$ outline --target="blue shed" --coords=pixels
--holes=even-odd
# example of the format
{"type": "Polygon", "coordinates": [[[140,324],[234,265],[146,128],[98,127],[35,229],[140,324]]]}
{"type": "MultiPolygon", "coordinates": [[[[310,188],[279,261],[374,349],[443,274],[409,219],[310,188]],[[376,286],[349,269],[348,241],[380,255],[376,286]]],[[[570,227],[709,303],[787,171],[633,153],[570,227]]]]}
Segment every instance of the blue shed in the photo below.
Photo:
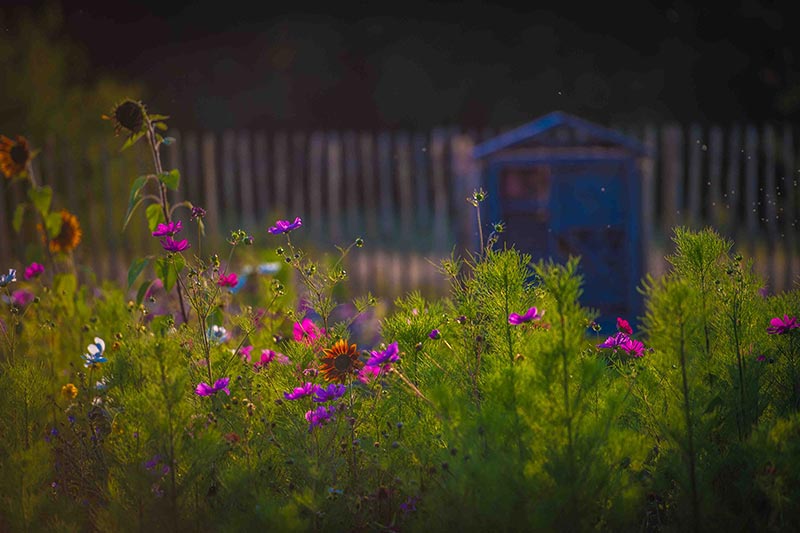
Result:
{"type": "Polygon", "coordinates": [[[549,258],[564,263],[569,256],[581,256],[580,268],[584,278],[582,304],[600,312],[598,320],[604,333],[615,330],[616,316],[624,317],[634,323],[641,312],[641,297],[636,290],[643,274],[644,254],[640,232],[641,222],[641,181],[638,162],[647,154],[646,147],[637,140],[571,115],[557,111],[488,140],[475,147],[474,156],[482,162],[482,184],[489,196],[483,206],[487,222],[502,221],[508,226],[500,241],[532,255],[534,261],[549,258]]]}

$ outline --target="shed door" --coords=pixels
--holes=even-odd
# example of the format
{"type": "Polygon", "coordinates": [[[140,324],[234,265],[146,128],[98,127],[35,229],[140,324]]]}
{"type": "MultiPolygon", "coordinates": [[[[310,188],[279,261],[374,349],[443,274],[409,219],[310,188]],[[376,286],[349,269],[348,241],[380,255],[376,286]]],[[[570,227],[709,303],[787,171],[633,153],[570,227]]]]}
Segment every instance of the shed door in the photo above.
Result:
{"type": "Polygon", "coordinates": [[[570,256],[581,256],[580,269],[584,276],[584,292],[581,300],[583,305],[597,309],[605,320],[619,316],[625,316],[629,311],[629,287],[633,270],[629,262],[628,218],[635,215],[629,204],[626,170],[622,163],[594,163],[561,165],[554,167],[553,222],[553,259],[562,263],[570,256]]]}
{"type": "Polygon", "coordinates": [[[506,243],[525,253],[530,253],[534,261],[548,256],[548,231],[551,219],[550,205],[551,191],[551,175],[549,165],[508,165],[501,168],[498,179],[499,219],[506,223],[507,230],[501,236],[506,243]]]}

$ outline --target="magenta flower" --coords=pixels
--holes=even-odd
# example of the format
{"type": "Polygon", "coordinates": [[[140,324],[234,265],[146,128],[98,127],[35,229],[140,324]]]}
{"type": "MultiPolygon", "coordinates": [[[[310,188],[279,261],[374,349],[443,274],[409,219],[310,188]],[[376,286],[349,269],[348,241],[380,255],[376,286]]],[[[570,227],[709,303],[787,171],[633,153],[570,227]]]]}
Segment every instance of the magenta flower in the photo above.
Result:
{"type": "Polygon", "coordinates": [[[239,354],[243,362],[249,363],[251,360],[251,354],[254,348],[252,345],[242,347],[239,351],[239,354]]]}
{"type": "Polygon", "coordinates": [[[762,354],[757,356],[757,360],[758,362],[762,362],[766,361],[766,356],[762,354]]]}
{"type": "Polygon", "coordinates": [[[232,272],[232,273],[226,275],[221,273],[217,283],[220,287],[235,287],[238,283],[238,278],[237,274],[232,272]]]}
{"type": "Polygon", "coordinates": [[[300,323],[295,323],[293,327],[293,336],[295,341],[309,344],[316,340],[321,335],[325,335],[325,330],[317,327],[312,320],[306,318],[300,323]]]}
{"type": "Polygon", "coordinates": [[[305,417],[309,424],[309,432],[315,427],[318,427],[329,421],[337,409],[335,406],[321,406],[315,409],[305,412],[305,417]]]}
{"type": "Polygon", "coordinates": [[[371,351],[371,357],[366,361],[366,366],[380,367],[382,373],[388,372],[391,368],[391,364],[399,361],[398,344],[396,341],[387,346],[385,351],[371,351]]]}
{"type": "Polygon", "coordinates": [[[525,314],[521,315],[514,313],[509,314],[508,320],[509,324],[514,325],[519,325],[523,323],[529,322],[533,320],[537,320],[541,319],[544,312],[539,313],[536,307],[531,307],[525,314]]]}
{"type": "Polygon", "coordinates": [[[44,266],[36,262],[32,262],[29,266],[25,268],[24,273],[24,279],[27,280],[37,277],[44,272],[44,266]]]}
{"type": "Polygon", "coordinates": [[[620,348],[628,354],[629,356],[637,358],[643,357],[645,348],[642,342],[634,339],[628,338],[625,342],[620,345],[620,348]]]}
{"type": "Polygon", "coordinates": [[[260,360],[254,364],[254,369],[258,370],[259,368],[266,367],[274,360],[282,364],[286,365],[291,363],[290,359],[286,355],[279,353],[274,352],[273,350],[266,349],[261,352],[260,360]]]}
{"type": "Polygon", "coordinates": [[[441,336],[441,334],[439,330],[438,329],[434,329],[429,333],[428,337],[434,340],[435,340],[439,339],[441,336]]]}
{"type": "Polygon", "coordinates": [[[617,327],[618,331],[622,332],[628,335],[632,335],[633,331],[628,321],[621,318],[622,317],[617,317],[617,327]]]}
{"type": "Polygon", "coordinates": [[[225,377],[217,380],[213,386],[203,382],[198,384],[195,390],[196,394],[203,397],[216,394],[220,390],[224,392],[230,397],[230,391],[228,385],[231,377],[225,377]]]}
{"type": "Polygon", "coordinates": [[[380,367],[374,366],[365,366],[358,372],[358,379],[363,383],[368,384],[375,380],[380,375],[381,371],[380,367]]]}
{"type": "Polygon", "coordinates": [[[615,349],[621,346],[626,343],[629,339],[628,335],[622,332],[618,332],[613,336],[608,337],[603,343],[597,345],[598,348],[610,348],[615,349]]]}
{"type": "Polygon", "coordinates": [[[157,237],[169,236],[171,237],[178,233],[182,230],[182,221],[176,221],[178,222],[160,223],[158,224],[156,230],[152,232],[152,236],[157,237]]]}
{"type": "Polygon", "coordinates": [[[13,292],[11,296],[11,301],[13,305],[19,308],[25,307],[33,301],[35,297],[33,293],[26,290],[22,289],[13,292]]]}
{"type": "Polygon", "coordinates": [[[796,317],[790,317],[785,314],[782,320],[780,317],[772,318],[770,322],[771,326],[766,329],[769,334],[775,334],[780,335],[788,333],[794,329],[800,328],[800,323],[796,317]]]}
{"type": "Polygon", "coordinates": [[[180,252],[189,249],[190,245],[187,238],[180,241],[176,241],[170,237],[166,237],[160,241],[163,249],[169,252],[180,252]]]}
{"type": "Polygon", "coordinates": [[[342,384],[337,384],[333,383],[325,387],[317,386],[312,401],[314,402],[321,403],[335,400],[343,396],[346,391],[346,386],[342,384]]]}
{"type": "Polygon", "coordinates": [[[270,227],[268,230],[269,233],[274,234],[278,234],[287,233],[297,228],[302,226],[302,221],[300,217],[296,217],[294,221],[290,223],[288,220],[277,220],[274,226],[270,227]]]}
{"type": "Polygon", "coordinates": [[[303,385],[304,386],[294,388],[292,392],[289,393],[285,392],[284,397],[288,400],[296,400],[316,393],[318,386],[312,383],[308,382],[303,385]]]}

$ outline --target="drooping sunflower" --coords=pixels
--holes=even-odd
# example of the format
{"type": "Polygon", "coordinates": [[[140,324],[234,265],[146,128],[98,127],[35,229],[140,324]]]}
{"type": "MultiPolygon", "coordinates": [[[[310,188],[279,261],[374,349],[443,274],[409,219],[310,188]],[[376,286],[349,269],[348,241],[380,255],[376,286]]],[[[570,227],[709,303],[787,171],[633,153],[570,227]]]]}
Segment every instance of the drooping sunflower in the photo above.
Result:
{"type": "Polygon", "coordinates": [[[356,374],[360,370],[364,363],[358,359],[359,355],[357,349],[356,344],[348,344],[345,340],[341,339],[330,348],[324,350],[324,355],[321,360],[320,371],[326,381],[344,383],[347,377],[356,374]]]}
{"type": "Polygon", "coordinates": [[[137,134],[143,129],[145,121],[146,113],[144,103],[130,99],[127,99],[122,102],[114,106],[109,115],[102,115],[102,119],[111,120],[114,125],[115,134],[119,134],[124,128],[131,135],[137,134]]]}
{"type": "Polygon", "coordinates": [[[12,178],[24,172],[32,156],[27,139],[18,135],[15,141],[0,134],[0,171],[2,171],[6,178],[12,178]]]}
{"type": "Polygon", "coordinates": [[[77,247],[81,240],[82,232],[77,217],[65,209],[62,209],[60,214],[61,216],[61,227],[58,235],[57,235],[50,240],[50,250],[55,253],[60,252],[68,252],[77,247]]]}

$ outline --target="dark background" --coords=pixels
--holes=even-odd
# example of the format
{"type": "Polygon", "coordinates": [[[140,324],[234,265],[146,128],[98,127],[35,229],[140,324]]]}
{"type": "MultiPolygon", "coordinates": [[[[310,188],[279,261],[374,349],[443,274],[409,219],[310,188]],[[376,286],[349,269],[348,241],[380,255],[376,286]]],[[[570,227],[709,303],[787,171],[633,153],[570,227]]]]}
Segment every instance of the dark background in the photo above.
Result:
{"type": "MultiPolygon", "coordinates": [[[[198,2],[186,7],[176,2],[61,2],[64,38],[77,43],[87,55],[91,74],[144,84],[149,109],[172,115],[171,125],[181,128],[269,127],[326,128],[426,128],[449,125],[473,128],[514,126],[558,108],[603,123],[679,120],[726,124],[734,121],[797,120],[800,115],[800,75],[788,4],[751,0],[704,7],[681,1],[596,2],[560,0],[547,6],[523,8],[504,3],[361,2],[198,2]]],[[[44,2],[10,2],[4,6],[6,31],[23,10],[36,11],[44,2]]]]}

